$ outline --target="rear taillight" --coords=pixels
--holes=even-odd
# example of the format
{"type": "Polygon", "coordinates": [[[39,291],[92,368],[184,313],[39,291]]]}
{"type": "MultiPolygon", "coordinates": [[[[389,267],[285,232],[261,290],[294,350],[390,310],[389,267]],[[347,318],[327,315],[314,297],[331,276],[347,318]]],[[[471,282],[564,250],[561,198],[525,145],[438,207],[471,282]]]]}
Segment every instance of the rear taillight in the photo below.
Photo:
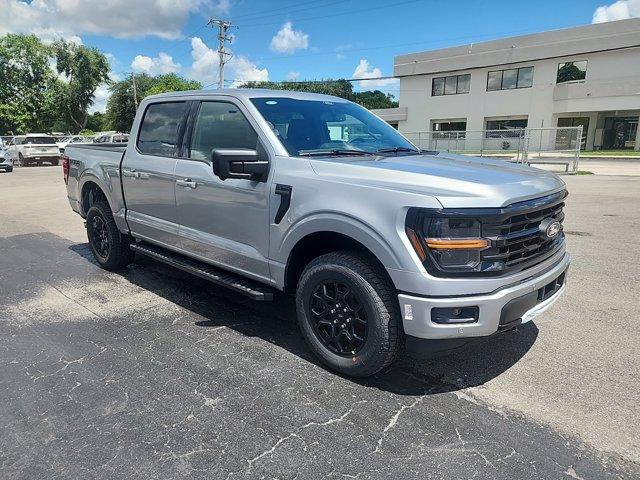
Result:
{"type": "Polygon", "coordinates": [[[62,154],[61,158],[62,162],[63,174],[65,184],[68,184],[69,173],[70,169],[70,160],[68,156],[62,154]]]}

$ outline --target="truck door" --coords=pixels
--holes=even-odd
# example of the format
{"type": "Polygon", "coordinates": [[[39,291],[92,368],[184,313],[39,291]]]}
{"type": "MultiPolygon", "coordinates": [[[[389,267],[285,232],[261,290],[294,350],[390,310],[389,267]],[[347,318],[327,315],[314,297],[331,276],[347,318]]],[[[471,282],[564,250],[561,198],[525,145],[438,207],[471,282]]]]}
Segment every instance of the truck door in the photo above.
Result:
{"type": "Polygon", "coordinates": [[[214,148],[257,149],[258,136],[243,106],[229,101],[204,101],[194,107],[192,125],[186,137],[176,169],[178,180],[176,187],[176,201],[183,249],[191,255],[238,272],[261,279],[269,279],[268,253],[269,245],[269,183],[242,179],[230,179],[222,180],[214,174],[211,153],[214,148]]]}
{"type": "Polygon", "coordinates": [[[152,103],[147,107],[138,129],[137,138],[131,137],[122,164],[122,180],[127,210],[127,221],[132,232],[136,236],[168,246],[179,247],[178,225],[175,201],[175,170],[177,159],[177,146],[185,124],[188,110],[188,102],[182,101],[152,103]]]}

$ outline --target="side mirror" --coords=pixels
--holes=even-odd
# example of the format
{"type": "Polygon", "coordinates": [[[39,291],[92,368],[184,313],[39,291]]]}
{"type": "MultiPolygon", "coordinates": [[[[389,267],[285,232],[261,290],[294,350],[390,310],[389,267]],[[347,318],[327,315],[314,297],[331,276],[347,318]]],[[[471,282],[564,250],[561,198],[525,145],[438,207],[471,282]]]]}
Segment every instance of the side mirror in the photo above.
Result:
{"type": "Polygon", "coordinates": [[[212,160],[214,173],[221,179],[225,180],[229,178],[246,179],[256,181],[265,181],[269,170],[269,162],[262,157],[256,150],[234,149],[212,149],[212,160]]]}

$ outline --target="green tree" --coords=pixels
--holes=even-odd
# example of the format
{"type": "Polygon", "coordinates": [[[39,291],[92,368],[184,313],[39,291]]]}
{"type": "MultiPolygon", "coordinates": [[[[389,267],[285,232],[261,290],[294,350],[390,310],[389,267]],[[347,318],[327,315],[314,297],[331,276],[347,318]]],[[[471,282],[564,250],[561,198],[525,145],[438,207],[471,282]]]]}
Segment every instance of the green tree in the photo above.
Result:
{"type": "Polygon", "coordinates": [[[92,105],[95,92],[99,85],[109,80],[109,63],[105,55],[96,49],[70,43],[61,40],[53,44],[51,48],[55,57],[57,72],[66,76],[64,100],[62,104],[66,106],[66,113],[73,127],[73,131],[77,133],[86,126],[88,114],[88,108],[92,105]]]}
{"type": "Polygon", "coordinates": [[[108,130],[108,120],[106,114],[99,112],[95,112],[95,113],[88,115],[86,125],[84,130],[87,130],[93,132],[99,132],[108,130]]]}
{"type": "Polygon", "coordinates": [[[134,97],[137,98],[138,103],[147,96],[155,94],[175,91],[194,90],[201,89],[202,85],[198,82],[185,79],[175,74],[160,75],[154,77],[144,74],[138,74],[114,83],[110,87],[111,95],[107,103],[107,118],[109,127],[115,131],[129,132],[135,116],[136,108],[134,97]],[[135,78],[135,91],[133,81],[135,78]]]}
{"type": "Polygon", "coordinates": [[[240,88],[257,88],[281,90],[300,91],[324,94],[336,96],[354,101],[353,85],[349,81],[342,79],[335,80],[331,79],[326,80],[307,82],[299,82],[289,81],[281,82],[259,81],[252,81],[242,84],[240,88]]]}
{"type": "Polygon", "coordinates": [[[160,75],[153,78],[153,84],[150,88],[143,92],[143,98],[147,96],[163,93],[170,92],[192,90],[198,90],[202,88],[202,84],[200,82],[192,80],[188,80],[179,76],[174,73],[160,75]]]}
{"type": "Polygon", "coordinates": [[[385,93],[379,90],[371,91],[356,92],[354,101],[365,107],[365,108],[372,109],[395,108],[399,106],[398,102],[394,100],[393,95],[385,93]]]}
{"type": "Polygon", "coordinates": [[[0,133],[4,134],[9,133],[18,134],[33,131],[44,131],[56,110],[55,101],[61,87],[49,66],[50,50],[33,35],[18,35],[8,34],[0,39],[0,133]]]}

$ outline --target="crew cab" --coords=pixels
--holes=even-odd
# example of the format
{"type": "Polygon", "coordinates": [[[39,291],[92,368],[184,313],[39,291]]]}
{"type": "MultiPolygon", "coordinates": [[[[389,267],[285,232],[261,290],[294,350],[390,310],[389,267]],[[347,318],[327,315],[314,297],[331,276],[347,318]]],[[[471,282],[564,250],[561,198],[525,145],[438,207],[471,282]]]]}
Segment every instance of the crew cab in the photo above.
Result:
{"type": "Polygon", "coordinates": [[[13,160],[14,164],[22,166],[29,166],[35,164],[41,166],[45,162],[55,165],[59,165],[59,150],[55,139],[49,135],[43,134],[29,134],[25,135],[19,135],[14,137],[8,143],[6,148],[13,160]]]}
{"type": "Polygon", "coordinates": [[[139,106],[127,145],[69,145],[62,161],[70,206],[85,219],[89,245],[98,264],[107,269],[125,268],[138,252],[259,300],[270,301],[280,292],[294,295],[301,335],[322,362],[345,375],[369,377],[392,363],[404,346],[415,355],[430,356],[455,349],[533,320],[563,294],[569,260],[562,228],[567,185],[555,174],[499,160],[420,150],[389,125],[361,106],[337,97],[297,92],[239,89],[171,93],[147,97],[139,106]]]}

